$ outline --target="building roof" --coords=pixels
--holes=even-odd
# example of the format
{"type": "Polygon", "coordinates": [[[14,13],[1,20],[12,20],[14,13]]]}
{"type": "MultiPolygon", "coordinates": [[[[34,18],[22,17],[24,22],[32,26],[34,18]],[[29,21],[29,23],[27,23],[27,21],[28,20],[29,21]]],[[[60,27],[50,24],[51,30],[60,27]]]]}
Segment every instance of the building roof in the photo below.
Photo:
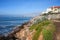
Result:
{"type": "Polygon", "coordinates": [[[49,7],[52,8],[60,8],[60,6],[52,6],[54,7],[49,7]]]}

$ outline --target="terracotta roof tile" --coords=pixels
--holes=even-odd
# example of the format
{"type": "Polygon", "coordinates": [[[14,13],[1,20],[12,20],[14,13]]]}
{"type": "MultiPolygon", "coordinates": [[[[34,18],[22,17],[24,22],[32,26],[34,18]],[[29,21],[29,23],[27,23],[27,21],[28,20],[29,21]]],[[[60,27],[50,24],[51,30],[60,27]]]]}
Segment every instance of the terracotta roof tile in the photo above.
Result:
{"type": "Polygon", "coordinates": [[[54,7],[49,7],[52,8],[60,8],[60,6],[52,6],[54,7]]]}

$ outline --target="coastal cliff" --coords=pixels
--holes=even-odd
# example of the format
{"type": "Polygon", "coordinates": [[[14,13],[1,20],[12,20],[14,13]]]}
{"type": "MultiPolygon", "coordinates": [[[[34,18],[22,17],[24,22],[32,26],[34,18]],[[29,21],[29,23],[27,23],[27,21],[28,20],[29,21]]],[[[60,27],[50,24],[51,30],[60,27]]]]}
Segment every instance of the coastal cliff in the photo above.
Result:
{"type": "Polygon", "coordinates": [[[59,20],[59,18],[58,16],[57,18],[58,14],[57,15],[52,13],[52,14],[44,15],[44,14],[33,18],[30,22],[22,26],[24,27],[24,28],[15,34],[15,37],[19,39],[20,40],[54,40],[54,36],[53,38],[54,35],[53,35],[56,29],[55,30],[54,20],[59,20]],[[55,16],[53,19],[53,15],[55,16]],[[49,15],[50,15],[50,16],[49,17],[49,15]]]}
{"type": "Polygon", "coordinates": [[[15,27],[13,31],[6,36],[2,36],[1,34],[0,39],[1,40],[53,40],[53,38],[54,40],[53,35],[55,31],[54,21],[59,19],[60,18],[56,16],[59,16],[55,14],[44,14],[37,16],[33,18],[28,22],[25,23],[20,26],[17,26],[16,29],[15,27]],[[53,15],[57,17],[54,17],[54,20],[52,16],[53,16],[53,15]],[[50,16],[49,17],[49,15],[50,15],[50,16]]]}

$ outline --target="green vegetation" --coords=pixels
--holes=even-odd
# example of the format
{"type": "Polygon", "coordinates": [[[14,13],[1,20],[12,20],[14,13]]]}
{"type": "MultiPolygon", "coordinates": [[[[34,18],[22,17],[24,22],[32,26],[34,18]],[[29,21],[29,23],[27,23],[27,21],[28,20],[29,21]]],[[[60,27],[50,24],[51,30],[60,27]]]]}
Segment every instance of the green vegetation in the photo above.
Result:
{"type": "Polygon", "coordinates": [[[52,38],[54,30],[55,30],[55,27],[51,21],[47,20],[44,20],[39,22],[35,24],[33,24],[30,28],[30,30],[33,30],[31,31],[35,30],[36,30],[36,31],[33,36],[32,39],[33,40],[38,40],[38,36],[39,38],[41,31],[43,34],[43,36],[44,40],[52,40],[54,38],[52,38]]]}
{"type": "Polygon", "coordinates": [[[44,40],[52,40],[53,38],[52,37],[53,33],[49,30],[45,30],[47,29],[43,30],[43,32],[44,40]]]}
{"type": "Polygon", "coordinates": [[[33,24],[30,28],[30,30],[36,29],[42,27],[40,26],[45,26],[49,24],[51,22],[47,20],[44,21],[44,20],[36,24],[33,24]]]}
{"type": "Polygon", "coordinates": [[[30,30],[36,29],[34,28],[41,26],[39,25],[44,25],[44,22],[48,20],[44,17],[42,19],[38,19],[37,18],[36,23],[34,23],[30,28],[30,30]]]}
{"type": "Polygon", "coordinates": [[[55,26],[53,24],[49,24],[47,27],[42,30],[44,38],[44,40],[53,40],[53,33],[55,30],[55,26]]]}
{"type": "Polygon", "coordinates": [[[42,27],[40,27],[39,23],[36,28],[35,26],[35,28],[36,32],[33,37],[32,39],[35,40],[37,40],[39,36],[41,31],[42,31],[42,27]]]}

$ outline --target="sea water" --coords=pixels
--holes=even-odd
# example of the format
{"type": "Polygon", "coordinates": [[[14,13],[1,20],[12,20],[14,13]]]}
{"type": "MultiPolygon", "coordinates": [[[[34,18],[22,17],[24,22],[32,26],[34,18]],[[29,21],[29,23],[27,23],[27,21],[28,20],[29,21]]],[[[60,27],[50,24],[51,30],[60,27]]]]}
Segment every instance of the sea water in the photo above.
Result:
{"type": "Polygon", "coordinates": [[[13,29],[14,28],[18,26],[18,25],[22,25],[23,23],[27,22],[32,18],[30,17],[0,17],[0,35],[5,35],[12,31],[13,29]]]}

